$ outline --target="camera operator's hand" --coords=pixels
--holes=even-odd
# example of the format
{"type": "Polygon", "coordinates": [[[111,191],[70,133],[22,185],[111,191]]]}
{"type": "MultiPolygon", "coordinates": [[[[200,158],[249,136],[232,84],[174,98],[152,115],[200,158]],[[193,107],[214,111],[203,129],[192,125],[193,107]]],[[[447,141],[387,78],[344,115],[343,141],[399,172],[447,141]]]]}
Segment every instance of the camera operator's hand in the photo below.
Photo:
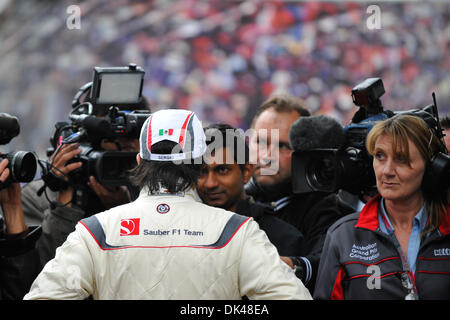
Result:
{"type": "Polygon", "coordinates": [[[116,206],[128,203],[132,200],[128,190],[125,186],[115,187],[107,187],[102,185],[92,176],[90,176],[88,184],[92,189],[98,196],[102,202],[104,206],[108,209],[112,208],[116,206]]]}
{"type": "Polygon", "coordinates": [[[55,153],[50,157],[50,161],[53,165],[52,171],[56,175],[67,181],[66,175],[72,171],[81,167],[82,163],[78,162],[67,164],[68,161],[72,159],[76,156],[81,152],[80,145],[78,142],[73,144],[66,144],[61,146],[55,157],[55,153]]]}
{"type": "MultiPolygon", "coordinates": [[[[21,199],[21,189],[19,183],[12,183],[6,188],[0,190],[0,201],[6,226],[6,230],[7,234],[20,234],[28,229],[25,222],[21,199]]],[[[7,159],[3,159],[0,163],[0,180],[2,183],[6,181],[11,171],[7,167],[9,162],[7,159]]]]}
{"type": "Polygon", "coordinates": [[[298,258],[300,257],[294,257],[280,256],[281,260],[285,263],[292,269],[293,269],[296,276],[305,284],[310,280],[306,278],[306,274],[307,272],[305,268],[306,268],[305,262],[300,259],[298,258]]]}
{"type": "MultiPolygon", "coordinates": [[[[52,171],[56,176],[58,176],[67,181],[67,174],[74,170],[80,168],[82,164],[81,162],[76,162],[68,164],[67,163],[81,152],[80,145],[78,142],[73,144],[63,144],[55,156],[55,152],[50,158],[50,162],[53,164],[52,171]]],[[[73,194],[73,189],[69,187],[68,189],[59,191],[58,201],[62,203],[68,203],[72,200],[73,194]]]]}
{"type": "Polygon", "coordinates": [[[291,258],[289,257],[284,256],[280,256],[281,260],[287,264],[290,268],[294,269],[294,264],[291,258]]]}

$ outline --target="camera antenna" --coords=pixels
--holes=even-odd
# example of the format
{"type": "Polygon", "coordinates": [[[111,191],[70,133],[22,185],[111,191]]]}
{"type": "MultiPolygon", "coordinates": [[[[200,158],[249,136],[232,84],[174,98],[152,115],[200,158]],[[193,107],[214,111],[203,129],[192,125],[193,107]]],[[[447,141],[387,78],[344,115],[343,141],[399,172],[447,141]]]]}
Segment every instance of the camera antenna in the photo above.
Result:
{"type": "Polygon", "coordinates": [[[445,143],[443,142],[444,136],[444,131],[441,126],[441,124],[439,118],[438,110],[437,105],[435,92],[432,92],[433,103],[432,108],[434,114],[435,114],[437,125],[437,130],[436,134],[443,150],[447,150],[445,143]]]}

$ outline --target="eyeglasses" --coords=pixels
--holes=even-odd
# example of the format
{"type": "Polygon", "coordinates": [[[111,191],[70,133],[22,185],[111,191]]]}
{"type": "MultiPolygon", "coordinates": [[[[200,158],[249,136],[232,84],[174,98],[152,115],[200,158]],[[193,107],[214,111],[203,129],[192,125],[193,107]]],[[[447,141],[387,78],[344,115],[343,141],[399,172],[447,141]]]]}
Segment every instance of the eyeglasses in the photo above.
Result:
{"type": "Polygon", "coordinates": [[[418,300],[419,298],[417,293],[408,273],[409,272],[403,272],[401,275],[401,282],[404,288],[405,288],[409,291],[407,295],[405,296],[405,300],[418,300]]]}

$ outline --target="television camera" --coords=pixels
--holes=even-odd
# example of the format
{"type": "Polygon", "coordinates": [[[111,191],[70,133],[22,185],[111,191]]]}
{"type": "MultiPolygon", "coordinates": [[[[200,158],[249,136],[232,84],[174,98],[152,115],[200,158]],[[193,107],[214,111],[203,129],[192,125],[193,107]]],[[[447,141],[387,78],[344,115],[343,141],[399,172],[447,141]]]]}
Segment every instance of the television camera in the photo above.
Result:
{"type": "MultiPolygon", "coordinates": [[[[421,109],[413,109],[405,111],[394,112],[383,108],[380,98],[385,92],[382,80],[378,78],[370,78],[355,86],[352,90],[352,97],[353,103],[360,108],[354,115],[349,125],[345,126],[341,132],[338,128],[330,126],[329,132],[320,132],[324,139],[316,141],[326,141],[308,150],[299,150],[292,141],[295,137],[291,139],[294,149],[292,160],[293,193],[324,192],[334,192],[342,189],[356,195],[371,194],[376,190],[376,182],[372,164],[372,157],[365,148],[365,141],[368,133],[376,123],[398,114],[409,114],[422,118],[437,137],[441,143],[441,149],[433,158],[427,169],[429,173],[426,180],[426,188],[431,192],[448,188],[450,183],[450,157],[443,141],[443,131],[440,125],[435,96],[433,92],[433,103],[421,109]],[[333,145],[330,141],[337,141],[333,145]]],[[[304,121],[314,121],[306,117],[304,121]]],[[[293,132],[294,124],[290,131],[293,132]]]]}
{"type": "Polygon", "coordinates": [[[58,122],[53,136],[50,141],[53,147],[47,150],[47,155],[57,154],[62,145],[72,143],[80,143],[81,153],[68,162],[82,162],[81,167],[67,174],[66,179],[62,179],[55,174],[57,170],[50,161],[44,171],[43,178],[49,188],[54,191],[64,189],[71,185],[74,189],[86,188],[90,176],[94,176],[99,183],[104,186],[129,186],[128,171],[136,165],[136,152],[120,150],[120,145],[116,141],[121,138],[132,139],[138,139],[142,125],[150,114],[150,110],[138,110],[143,104],[142,90],[144,73],[143,69],[131,63],[128,67],[94,68],[93,81],[82,86],[74,97],[72,104],[72,110],[69,116],[70,122],[58,122]],[[119,149],[112,151],[103,149],[101,143],[105,141],[115,143],[119,149]],[[80,104],[80,99],[85,93],[87,98],[80,104]]]}
{"type": "MultiPolygon", "coordinates": [[[[0,183],[0,189],[8,187],[11,183],[18,182],[29,182],[34,179],[37,168],[37,160],[34,153],[25,151],[16,151],[14,152],[10,152],[6,154],[0,154],[0,160],[5,158],[9,160],[8,167],[10,171],[10,174],[4,183],[0,183]]],[[[0,145],[6,145],[15,137],[19,135],[20,131],[20,126],[17,117],[4,113],[0,113],[0,145]]]]}

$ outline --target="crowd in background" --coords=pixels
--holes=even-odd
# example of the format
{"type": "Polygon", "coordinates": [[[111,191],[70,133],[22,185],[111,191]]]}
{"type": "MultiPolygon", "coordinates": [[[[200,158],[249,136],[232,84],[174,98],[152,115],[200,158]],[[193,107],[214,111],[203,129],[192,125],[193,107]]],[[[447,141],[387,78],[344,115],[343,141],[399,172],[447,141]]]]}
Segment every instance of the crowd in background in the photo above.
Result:
{"type": "Polygon", "coordinates": [[[450,113],[450,56],[449,51],[450,29],[450,6],[443,1],[420,3],[410,1],[378,4],[381,16],[381,29],[370,30],[366,22],[372,13],[366,13],[367,3],[334,2],[185,0],[181,1],[47,1],[34,2],[0,1],[0,110],[19,116],[22,132],[10,145],[11,149],[34,150],[43,158],[56,121],[66,121],[72,99],[79,87],[91,80],[93,66],[122,66],[133,62],[143,67],[146,72],[143,92],[155,110],[162,108],[187,108],[195,111],[204,122],[221,121],[246,130],[257,106],[274,93],[287,92],[304,99],[312,112],[332,115],[346,125],[357,109],[352,102],[350,89],[368,77],[382,77],[386,91],[382,99],[385,109],[403,110],[425,106],[432,102],[431,92],[436,91],[440,114],[450,113]],[[80,29],[69,29],[70,5],[77,5],[81,10],[80,29]]]}

